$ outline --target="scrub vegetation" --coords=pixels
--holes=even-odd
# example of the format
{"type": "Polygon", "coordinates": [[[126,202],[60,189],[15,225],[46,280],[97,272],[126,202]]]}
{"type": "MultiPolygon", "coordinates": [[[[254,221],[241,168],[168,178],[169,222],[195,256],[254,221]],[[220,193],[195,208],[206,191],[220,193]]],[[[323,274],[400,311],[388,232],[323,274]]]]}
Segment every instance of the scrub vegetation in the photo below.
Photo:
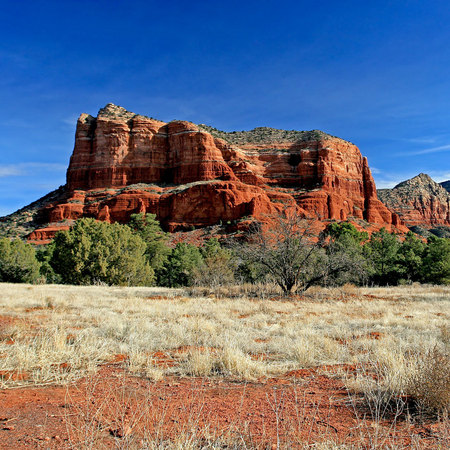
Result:
{"type": "Polygon", "coordinates": [[[128,225],[111,224],[90,219],[79,219],[70,230],[58,232],[52,243],[35,251],[30,245],[18,240],[0,239],[0,280],[7,282],[43,282],[82,285],[97,284],[129,286],[157,286],[174,287],[200,285],[214,287],[247,283],[276,283],[286,295],[307,290],[313,286],[339,286],[349,282],[358,285],[398,285],[416,282],[439,284],[450,284],[450,239],[432,236],[426,241],[409,232],[403,239],[382,229],[369,237],[367,233],[358,231],[351,223],[331,223],[318,237],[309,232],[312,228],[308,220],[290,216],[272,218],[269,226],[255,222],[243,242],[220,242],[214,238],[198,246],[187,243],[172,245],[153,215],[133,215],[128,225]]]}

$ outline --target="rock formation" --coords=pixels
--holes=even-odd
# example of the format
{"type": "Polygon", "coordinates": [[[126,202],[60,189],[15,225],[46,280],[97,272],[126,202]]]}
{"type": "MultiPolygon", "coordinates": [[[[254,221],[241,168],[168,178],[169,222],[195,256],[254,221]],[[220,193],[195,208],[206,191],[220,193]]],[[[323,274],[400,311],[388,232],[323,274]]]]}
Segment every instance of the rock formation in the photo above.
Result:
{"type": "MultiPolygon", "coordinates": [[[[109,103],[95,118],[83,113],[78,120],[74,148],[67,174],[66,194],[64,200],[49,204],[42,212],[45,221],[52,224],[87,216],[111,221],[127,222],[131,214],[141,212],[154,213],[166,229],[173,231],[207,226],[223,222],[236,222],[247,216],[262,218],[288,207],[296,208],[299,214],[309,215],[320,220],[361,220],[389,227],[402,227],[399,217],[378,200],[375,185],[367,161],[356,146],[348,142],[319,131],[300,132],[263,128],[240,132],[223,132],[213,128],[184,121],[163,122],[129,112],[109,103]]],[[[30,240],[39,236],[31,234],[30,240]]]]}
{"type": "Polygon", "coordinates": [[[397,213],[408,227],[419,226],[427,228],[431,228],[439,225],[450,226],[450,194],[439,184],[433,181],[429,175],[422,173],[414,177],[399,184],[391,189],[382,189],[378,190],[378,194],[381,200],[391,209],[397,213]]]}

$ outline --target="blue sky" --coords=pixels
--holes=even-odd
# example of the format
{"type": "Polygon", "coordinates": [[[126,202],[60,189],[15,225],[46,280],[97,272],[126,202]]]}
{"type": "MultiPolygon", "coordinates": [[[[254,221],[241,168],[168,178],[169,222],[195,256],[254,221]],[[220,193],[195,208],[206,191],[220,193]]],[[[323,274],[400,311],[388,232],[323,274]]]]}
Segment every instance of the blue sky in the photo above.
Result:
{"type": "Polygon", "coordinates": [[[65,183],[65,172],[73,146],[76,118],[82,111],[93,115],[108,102],[116,103],[132,111],[165,120],[182,119],[208,124],[227,131],[249,129],[259,126],[304,130],[320,129],[353,142],[369,160],[378,187],[389,187],[420,172],[426,172],[439,182],[450,178],[450,8],[447,1],[404,0],[350,1],[182,1],[68,0],[60,1],[22,0],[1,3],[0,18],[0,215],[12,212],[65,183]]]}

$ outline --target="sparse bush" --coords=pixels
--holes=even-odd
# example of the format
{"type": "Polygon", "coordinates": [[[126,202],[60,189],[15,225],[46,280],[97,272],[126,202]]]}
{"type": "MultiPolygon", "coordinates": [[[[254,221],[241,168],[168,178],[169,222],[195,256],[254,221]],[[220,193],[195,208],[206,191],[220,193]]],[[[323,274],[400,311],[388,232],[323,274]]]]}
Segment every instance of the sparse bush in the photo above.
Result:
{"type": "Polygon", "coordinates": [[[305,291],[310,287],[319,284],[326,284],[331,280],[336,279],[340,274],[354,270],[360,270],[357,260],[345,245],[340,245],[335,241],[327,247],[325,243],[325,236],[321,235],[317,240],[310,220],[298,216],[292,211],[287,211],[284,216],[273,217],[270,226],[262,226],[250,233],[247,241],[239,250],[241,257],[248,262],[263,267],[271,279],[279,285],[285,294],[290,295],[294,290],[305,291]]]}
{"type": "Polygon", "coordinates": [[[441,350],[436,346],[419,356],[417,363],[417,367],[409,383],[408,392],[417,402],[419,407],[426,412],[442,415],[448,414],[450,406],[450,355],[441,350]]]}
{"type": "Polygon", "coordinates": [[[236,347],[227,346],[221,350],[197,349],[190,352],[184,366],[184,371],[189,375],[206,377],[216,375],[231,377],[235,377],[246,380],[253,380],[259,377],[267,375],[268,371],[267,367],[263,362],[253,359],[236,347]]]}
{"type": "Polygon", "coordinates": [[[201,254],[203,259],[201,265],[194,268],[194,284],[201,286],[207,286],[212,288],[216,288],[220,286],[229,285],[234,282],[234,278],[235,262],[231,251],[222,247],[217,239],[209,239],[200,249],[201,254]]]}
{"type": "Polygon", "coordinates": [[[450,405],[450,363],[449,354],[435,346],[421,353],[405,352],[385,352],[379,351],[374,360],[370,361],[366,364],[361,364],[358,368],[356,377],[347,381],[347,386],[353,391],[362,394],[363,398],[371,413],[373,418],[379,420],[391,415],[397,416],[402,413],[406,412],[407,403],[412,401],[416,404],[419,413],[442,415],[447,415],[450,405]]]}

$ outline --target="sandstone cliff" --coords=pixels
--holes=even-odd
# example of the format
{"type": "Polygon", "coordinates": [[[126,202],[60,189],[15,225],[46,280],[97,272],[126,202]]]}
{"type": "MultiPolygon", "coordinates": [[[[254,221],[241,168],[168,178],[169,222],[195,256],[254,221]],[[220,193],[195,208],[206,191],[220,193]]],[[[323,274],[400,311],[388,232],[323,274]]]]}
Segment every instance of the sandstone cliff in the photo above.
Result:
{"type": "MultiPolygon", "coordinates": [[[[288,207],[296,208],[299,214],[309,215],[319,220],[364,220],[370,223],[391,227],[402,227],[399,217],[378,200],[375,185],[367,161],[356,146],[348,142],[319,131],[291,131],[263,128],[240,132],[223,132],[207,126],[181,121],[166,123],[144,116],[135,114],[108,103],[95,118],[83,113],[78,120],[74,148],[67,174],[66,194],[64,199],[49,204],[41,212],[47,223],[58,223],[87,216],[110,221],[126,222],[132,213],[143,212],[154,213],[164,226],[171,231],[209,226],[221,222],[236,222],[248,216],[262,218],[288,207]]],[[[41,230],[29,237],[35,240],[44,239],[45,231],[41,230]]]]}
{"type": "Polygon", "coordinates": [[[439,184],[435,182],[426,174],[422,173],[414,177],[399,184],[392,189],[382,189],[378,190],[378,194],[381,200],[390,208],[397,213],[407,226],[411,227],[416,226],[420,226],[430,228],[440,225],[450,226],[450,194],[439,184]]]}

